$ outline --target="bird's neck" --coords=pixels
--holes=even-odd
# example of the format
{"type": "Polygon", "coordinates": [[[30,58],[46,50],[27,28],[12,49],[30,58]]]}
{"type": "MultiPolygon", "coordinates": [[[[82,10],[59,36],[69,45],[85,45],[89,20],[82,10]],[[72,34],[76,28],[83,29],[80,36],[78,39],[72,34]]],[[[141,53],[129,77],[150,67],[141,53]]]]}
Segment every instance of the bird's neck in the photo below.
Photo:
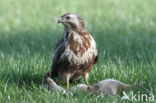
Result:
{"type": "Polygon", "coordinates": [[[72,33],[74,33],[74,35],[82,35],[80,36],[85,35],[89,35],[89,33],[85,27],[78,30],[67,28],[65,26],[64,34],[65,42],[67,40],[72,33]]]}

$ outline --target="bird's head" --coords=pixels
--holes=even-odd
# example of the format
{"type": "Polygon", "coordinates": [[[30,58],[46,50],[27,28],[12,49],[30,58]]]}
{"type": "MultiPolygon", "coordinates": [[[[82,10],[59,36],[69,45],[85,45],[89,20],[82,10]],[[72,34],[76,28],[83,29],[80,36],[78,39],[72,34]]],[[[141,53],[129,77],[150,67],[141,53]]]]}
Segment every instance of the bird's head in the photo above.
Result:
{"type": "Polygon", "coordinates": [[[58,23],[62,23],[65,27],[66,28],[70,30],[75,30],[76,29],[77,30],[84,29],[85,26],[83,21],[81,17],[76,14],[70,13],[68,13],[63,15],[62,14],[61,19],[58,20],[58,23]]]}

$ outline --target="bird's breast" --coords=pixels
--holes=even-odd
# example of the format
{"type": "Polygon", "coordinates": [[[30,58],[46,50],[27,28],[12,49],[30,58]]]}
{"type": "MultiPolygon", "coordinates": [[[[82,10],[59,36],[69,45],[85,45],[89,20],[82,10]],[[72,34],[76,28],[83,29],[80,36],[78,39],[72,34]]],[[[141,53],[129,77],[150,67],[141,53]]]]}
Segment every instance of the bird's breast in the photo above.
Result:
{"type": "Polygon", "coordinates": [[[65,59],[64,58],[68,59],[69,62],[74,64],[79,65],[90,62],[90,60],[91,62],[93,58],[94,60],[93,56],[94,58],[97,54],[96,44],[94,40],[91,35],[85,35],[82,37],[78,35],[71,35],[68,40],[65,44],[66,44],[66,48],[62,55],[61,54],[61,59],[65,59]]]}

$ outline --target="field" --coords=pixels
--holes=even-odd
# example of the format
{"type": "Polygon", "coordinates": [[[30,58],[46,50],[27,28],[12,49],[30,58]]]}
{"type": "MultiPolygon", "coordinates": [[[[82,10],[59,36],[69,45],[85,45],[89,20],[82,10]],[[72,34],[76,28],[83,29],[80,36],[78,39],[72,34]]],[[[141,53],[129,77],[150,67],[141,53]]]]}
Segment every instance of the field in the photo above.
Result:
{"type": "MultiPolygon", "coordinates": [[[[98,95],[92,96],[87,93],[78,93],[73,96],[64,96],[60,93],[52,92],[48,92],[42,89],[43,80],[42,77],[45,72],[51,69],[52,58],[57,40],[63,36],[64,27],[60,24],[57,24],[57,21],[62,14],[70,12],[79,14],[84,20],[87,28],[96,41],[98,47],[99,57],[98,63],[92,68],[89,79],[89,83],[91,84],[107,78],[113,78],[128,84],[138,83],[143,80],[144,84],[142,88],[136,88],[134,92],[138,94],[152,94],[156,97],[156,24],[156,0],[99,0],[101,1],[93,0],[52,0],[1,0],[0,3],[0,103],[57,103],[96,103],[112,103],[127,102],[121,100],[122,94],[121,92],[116,96],[108,96],[98,95]]],[[[70,85],[72,86],[79,83],[77,82],[70,85]]],[[[66,86],[59,82],[64,88],[66,86]]],[[[80,83],[84,83],[83,78],[80,83]]]]}

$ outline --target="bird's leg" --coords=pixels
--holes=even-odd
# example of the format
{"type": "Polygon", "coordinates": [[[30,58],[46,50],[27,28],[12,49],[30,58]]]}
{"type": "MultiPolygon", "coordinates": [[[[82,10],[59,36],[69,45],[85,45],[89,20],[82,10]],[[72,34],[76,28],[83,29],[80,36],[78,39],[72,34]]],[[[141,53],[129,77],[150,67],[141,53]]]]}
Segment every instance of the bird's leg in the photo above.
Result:
{"type": "Polygon", "coordinates": [[[67,89],[69,88],[69,84],[70,74],[67,74],[66,77],[67,89]]]}
{"type": "Polygon", "coordinates": [[[89,85],[88,81],[89,73],[87,71],[84,75],[84,79],[86,84],[89,85]]]}

